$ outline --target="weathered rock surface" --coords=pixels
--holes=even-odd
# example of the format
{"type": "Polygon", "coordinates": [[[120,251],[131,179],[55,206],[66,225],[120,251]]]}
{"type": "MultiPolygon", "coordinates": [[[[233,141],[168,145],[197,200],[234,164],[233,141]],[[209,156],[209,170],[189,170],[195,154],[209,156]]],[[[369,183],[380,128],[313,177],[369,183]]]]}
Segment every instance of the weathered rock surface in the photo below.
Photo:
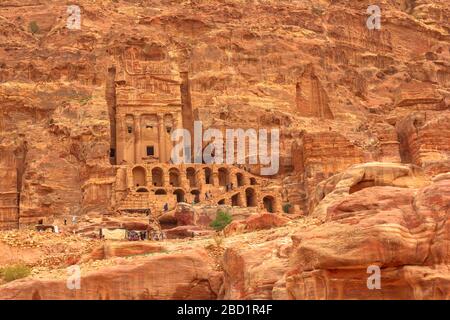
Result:
{"type": "Polygon", "coordinates": [[[282,279],[289,266],[289,256],[292,243],[289,238],[281,238],[251,246],[239,247],[234,247],[226,250],[223,256],[224,280],[223,299],[275,299],[279,297],[274,291],[275,284],[282,279]]]}
{"type": "Polygon", "coordinates": [[[410,114],[401,121],[397,123],[397,130],[399,134],[402,150],[402,157],[404,162],[413,163],[425,169],[424,170],[433,175],[450,171],[450,110],[445,111],[433,112],[418,112],[410,114]]]}
{"type": "Polygon", "coordinates": [[[229,224],[224,230],[224,234],[228,236],[238,233],[249,232],[268,229],[283,226],[291,220],[283,216],[269,213],[262,213],[260,214],[255,214],[244,220],[234,221],[229,224]]]}
{"type": "Polygon", "coordinates": [[[450,199],[450,180],[443,180],[418,190],[393,187],[373,187],[362,190],[348,196],[328,208],[324,224],[305,232],[300,232],[293,237],[294,247],[290,262],[293,267],[286,279],[286,289],[289,297],[296,299],[444,299],[450,298],[449,242],[450,222],[448,218],[450,199]],[[372,265],[379,266],[381,270],[381,290],[367,290],[367,268],[372,265]]]}
{"type": "Polygon", "coordinates": [[[187,226],[182,226],[176,227],[169,229],[164,230],[165,235],[168,239],[187,238],[192,238],[198,236],[209,235],[211,235],[215,232],[212,230],[206,230],[198,226],[192,225],[185,225],[187,226]]]}
{"type": "MultiPolygon", "coordinates": [[[[81,30],[67,29],[67,5],[65,1],[40,2],[9,0],[0,4],[1,43],[0,54],[0,151],[0,229],[9,229],[58,216],[110,211],[113,170],[109,162],[114,101],[115,70],[118,60],[130,64],[144,60],[152,73],[163,74],[190,71],[192,104],[195,113],[206,127],[229,128],[280,128],[280,178],[298,174],[291,187],[286,186],[286,199],[306,211],[309,194],[322,179],[319,166],[306,165],[303,171],[296,171],[292,145],[300,140],[300,131],[323,135],[324,154],[334,146],[334,152],[323,158],[326,174],[335,174],[351,165],[365,161],[397,161],[398,143],[392,133],[392,127],[412,112],[448,110],[450,75],[448,43],[448,6],[445,0],[428,0],[406,5],[383,0],[378,3],[384,13],[382,30],[367,30],[367,4],[348,1],[314,3],[288,0],[250,1],[189,1],[181,2],[153,1],[151,5],[120,1],[78,1],[81,11],[81,30]]],[[[448,162],[448,150],[429,124],[416,135],[402,126],[412,155],[428,153],[427,158],[412,156],[415,164],[434,162],[432,172],[444,172],[440,162],[448,162]],[[434,143],[439,150],[429,150],[434,143]]],[[[322,142],[320,137],[312,148],[304,151],[312,162],[322,142]]],[[[437,132],[447,129],[446,122],[439,121],[437,132]]]]}
{"type": "Polygon", "coordinates": [[[425,175],[421,169],[413,165],[408,165],[392,163],[381,163],[375,162],[365,164],[355,165],[343,172],[333,176],[322,182],[318,185],[310,199],[311,214],[318,216],[323,216],[331,203],[340,199],[345,196],[366,188],[370,188],[376,186],[391,186],[407,188],[415,188],[429,184],[429,178],[425,175]]]}
{"type": "MultiPolygon", "coordinates": [[[[337,190],[345,185],[346,192],[342,191],[337,198],[324,198],[321,202],[328,204],[321,210],[316,209],[315,214],[277,228],[233,235],[223,239],[225,252],[215,251],[214,258],[203,249],[184,249],[180,247],[173,253],[156,252],[148,257],[130,257],[114,266],[99,267],[82,276],[82,290],[72,291],[66,289],[64,280],[46,280],[44,276],[24,279],[0,286],[0,298],[41,299],[55,298],[62,299],[129,299],[168,299],[172,298],[235,299],[450,299],[449,213],[450,207],[450,180],[448,174],[441,174],[431,181],[424,181],[419,174],[412,174],[414,167],[398,165],[383,165],[376,163],[355,167],[330,179],[337,182],[331,189],[337,190]],[[387,183],[368,186],[349,193],[356,173],[362,171],[365,176],[387,183]],[[381,289],[368,289],[368,267],[380,267],[381,289]],[[221,269],[217,269],[217,259],[221,260],[221,269]]],[[[118,244],[115,251],[130,253],[144,250],[139,246],[138,251],[118,244]]],[[[205,246],[204,240],[190,240],[189,246],[205,246]]],[[[179,246],[184,244],[166,242],[165,246],[179,246]]]]}
{"type": "Polygon", "coordinates": [[[149,254],[150,253],[157,253],[162,252],[166,250],[163,245],[153,243],[141,242],[107,242],[92,250],[92,252],[87,255],[81,258],[81,262],[85,261],[94,260],[109,259],[115,257],[126,257],[149,254]]]}
{"type": "Polygon", "coordinates": [[[56,268],[70,265],[79,261],[81,257],[91,252],[99,244],[98,240],[81,237],[77,235],[57,234],[49,232],[40,232],[24,230],[25,231],[12,230],[10,231],[4,231],[0,233],[0,268],[4,266],[18,264],[25,264],[31,267],[39,267],[56,268]]]}
{"type": "Polygon", "coordinates": [[[224,253],[225,287],[225,296],[230,298],[305,299],[450,299],[449,237],[450,225],[448,218],[450,199],[450,181],[447,177],[419,189],[385,186],[376,186],[363,189],[334,201],[323,214],[324,222],[312,227],[301,228],[292,237],[292,244],[289,238],[283,238],[259,244],[230,248],[224,253]],[[381,270],[381,289],[369,290],[367,284],[368,277],[372,274],[366,271],[369,266],[378,266],[381,270]]]}
{"type": "Polygon", "coordinates": [[[211,261],[205,251],[199,250],[193,250],[184,253],[170,254],[140,259],[132,262],[105,268],[86,274],[82,274],[80,290],[71,290],[67,288],[67,276],[57,280],[21,280],[2,286],[0,290],[0,299],[101,299],[129,299],[133,300],[140,299],[216,299],[221,281],[216,272],[210,267],[211,261]]]}
{"type": "Polygon", "coordinates": [[[23,228],[38,222],[57,223],[74,215],[87,218],[90,213],[98,217],[80,224],[81,234],[94,236],[99,226],[145,228],[148,221],[131,218],[123,223],[113,218],[98,218],[111,211],[116,201],[111,190],[116,172],[109,159],[113,143],[115,87],[125,81],[123,75],[115,75],[116,67],[144,63],[151,74],[176,74],[188,70],[194,114],[206,128],[280,128],[280,171],[271,178],[283,191],[283,201],[305,216],[288,224],[280,217],[260,215],[247,219],[256,208],[233,209],[234,218],[248,220],[232,222],[221,250],[205,250],[213,240],[189,238],[210,232],[204,230],[214,218],[217,207],[194,209],[188,207],[165,216],[169,237],[189,239],[166,241],[162,244],[110,244],[98,247],[98,243],[75,237],[68,239],[30,233],[1,233],[0,265],[24,262],[33,267],[51,267],[64,276],[44,275],[37,268],[31,277],[0,286],[0,299],[266,299],[450,299],[449,245],[450,97],[449,0],[377,1],[382,10],[382,30],[367,30],[367,3],[349,0],[329,1],[256,0],[198,1],[77,1],[81,9],[81,30],[67,29],[67,1],[2,0],[0,6],[0,230],[23,228]],[[64,266],[78,262],[89,265],[81,256],[100,263],[82,276],[82,290],[67,290],[64,266]],[[381,289],[367,289],[367,266],[381,267],[381,289]],[[183,241],[192,249],[170,252],[183,241]]]}

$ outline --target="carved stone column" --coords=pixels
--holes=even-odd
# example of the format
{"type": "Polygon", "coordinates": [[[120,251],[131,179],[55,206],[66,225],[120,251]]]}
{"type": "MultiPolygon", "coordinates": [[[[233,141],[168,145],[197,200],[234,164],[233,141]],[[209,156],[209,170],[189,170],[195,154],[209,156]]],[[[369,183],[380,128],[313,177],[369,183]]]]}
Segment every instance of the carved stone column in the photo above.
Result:
{"type": "Polygon", "coordinates": [[[190,182],[187,176],[187,169],[185,165],[186,164],[181,164],[180,167],[180,181],[181,187],[185,189],[185,190],[189,190],[190,188],[190,182]]]}
{"type": "Polygon", "coordinates": [[[170,174],[168,169],[166,168],[162,168],[163,172],[163,176],[162,183],[164,188],[170,187],[170,174]]]}
{"type": "Polygon", "coordinates": [[[211,180],[210,183],[211,184],[214,186],[219,186],[219,177],[218,168],[214,165],[212,165],[211,169],[212,172],[210,180],[211,180]]]}
{"type": "Polygon", "coordinates": [[[276,195],[278,196],[274,198],[274,206],[273,204],[274,208],[274,213],[281,213],[283,212],[282,203],[281,204],[282,200],[281,201],[280,196],[276,195]]]}
{"type": "Polygon", "coordinates": [[[229,182],[233,184],[233,188],[237,188],[238,186],[238,184],[236,172],[237,171],[231,170],[231,167],[228,172],[229,182]]]}
{"type": "Polygon", "coordinates": [[[165,145],[165,140],[164,138],[165,134],[164,115],[158,114],[157,113],[158,123],[158,131],[159,151],[159,161],[163,163],[166,162],[165,151],[166,150],[165,145]]]}
{"type": "Polygon", "coordinates": [[[243,185],[246,186],[250,185],[250,177],[249,177],[247,172],[243,171],[244,172],[241,172],[243,178],[242,179],[243,185]]]}
{"type": "Polygon", "coordinates": [[[127,128],[126,127],[125,118],[126,117],[119,114],[116,114],[116,147],[116,160],[117,164],[122,164],[124,160],[127,161],[125,153],[125,136],[127,128]]]}
{"type": "Polygon", "coordinates": [[[135,163],[141,163],[142,161],[142,157],[141,152],[142,148],[141,143],[141,114],[140,116],[139,114],[134,116],[135,144],[134,148],[135,152],[135,163]]]}
{"type": "Polygon", "coordinates": [[[195,187],[196,187],[202,190],[206,184],[206,177],[205,170],[203,167],[199,167],[199,169],[196,167],[195,179],[196,183],[195,187]]]}
{"type": "MultiPolygon", "coordinates": [[[[181,129],[182,129],[182,122],[180,118],[178,113],[172,112],[174,113],[171,113],[173,121],[173,126],[172,130],[181,129]]],[[[171,148],[169,151],[169,158],[171,158],[171,154],[173,149],[175,146],[176,142],[171,140],[171,136],[170,138],[171,142],[170,141],[171,148]]]]}

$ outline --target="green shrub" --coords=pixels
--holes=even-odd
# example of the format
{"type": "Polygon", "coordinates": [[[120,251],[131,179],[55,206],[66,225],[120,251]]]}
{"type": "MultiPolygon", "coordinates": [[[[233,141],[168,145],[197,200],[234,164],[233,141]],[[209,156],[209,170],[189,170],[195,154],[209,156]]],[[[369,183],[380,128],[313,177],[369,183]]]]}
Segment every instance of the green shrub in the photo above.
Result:
{"type": "Polygon", "coordinates": [[[292,206],[290,203],[287,203],[283,204],[283,212],[285,213],[289,213],[289,211],[292,206]]]}
{"type": "Polygon", "coordinates": [[[211,222],[210,226],[216,230],[216,231],[220,231],[224,229],[232,220],[232,216],[227,212],[221,210],[217,212],[215,220],[211,222]]]}
{"type": "Polygon", "coordinates": [[[31,21],[29,25],[30,30],[32,34],[38,33],[39,31],[39,27],[36,21],[31,21]]]}
{"type": "Polygon", "coordinates": [[[28,266],[21,264],[17,264],[19,265],[14,265],[6,267],[0,269],[0,276],[7,282],[13,281],[19,279],[24,278],[30,275],[31,271],[31,270],[28,266]]]}

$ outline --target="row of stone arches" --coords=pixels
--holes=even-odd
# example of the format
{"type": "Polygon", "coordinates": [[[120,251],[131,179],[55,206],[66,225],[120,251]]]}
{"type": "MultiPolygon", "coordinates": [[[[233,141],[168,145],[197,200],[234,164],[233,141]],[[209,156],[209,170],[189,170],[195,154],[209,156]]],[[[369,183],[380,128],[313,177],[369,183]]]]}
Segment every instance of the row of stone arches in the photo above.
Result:
{"type": "MultiPolygon", "coordinates": [[[[233,206],[246,207],[258,207],[258,204],[256,194],[256,190],[252,188],[247,188],[244,193],[238,192],[231,196],[229,204],[233,206]]],[[[262,206],[269,212],[275,212],[275,197],[269,195],[265,195],[262,200],[262,206]]],[[[186,192],[182,189],[175,189],[172,194],[176,196],[177,203],[186,202],[186,192]]],[[[200,191],[195,189],[190,191],[190,195],[191,194],[195,202],[200,202],[200,191]]],[[[154,195],[167,195],[167,191],[164,189],[158,189],[154,191],[154,195]]],[[[137,192],[149,192],[148,188],[142,187],[137,190],[137,192]]],[[[217,204],[222,205],[228,204],[224,199],[220,199],[217,204]]]]}
{"type": "MultiPolygon", "coordinates": [[[[149,181],[149,177],[147,177],[147,172],[145,168],[140,166],[137,166],[132,169],[133,180],[134,186],[138,188],[142,186],[147,186],[149,181]]],[[[151,170],[151,180],[152,186],[156,187],[160,187],[164,186],[164,172],[162,168],[156,167],[151,170]]],[[[180,181],[178,169],[172,168],[169,171],[169,183],[177,185],[181,182],[180,181]]]]}
{"type": "MultiPolygon", "coordinates": [[[[182,188],[173,190],[172,194],[176,196],[177,203],[178,202],[186,202],[186,193],[182,188]]],[[[200,200],[200,191],[198,190],[191,190],[190,194],[193,195],[195,202],[199,202],[200,200]]],[[[166,195],[169,193],[164,189],[157,189],[153,191],[154,195],[166,195]]],[[[145,187],[139,187],[136,191],[139,193],[150,193],[150,191],[145,187]]]]}
{"type": "MultiPolygon", "coordinates": [[[[184,190],[180,189],[176,189],[173,193],[176,197],[176,201],[179,203],[182,202],[186,202],[186,194],[184,190]]],[[[192,196],[195,203],[201,202],[200,201],[200,191],[198,190],[191,190],[190,193],[192,196]]]]}
{"type": "MultiPolygon", "coordinates": [[[[244,193],[238,192],[231,196],[228,203],[232,206],[247,207],[258,207],[258,202],[256,192],[256,190],[252,188],[247,188],[244,193]]],[[[265,195],[262,199],[261,207],[265,208],[269,212],[276,212],[276,200],[274,196],[270,195],[265,195]]],[[[218,200],[218,205],[223,205],[227,204],[226,198],[218,200]]]]}
{"type": "MultiPolygon", "coordinates": [[[[154,187],[163,187],[165,184],[165,174],[163,169],[159,167],[152,168],[150,172],[151,178],[147,176],[147,172],[145,168],[141,166],[137,166],[132,169],[133,183],[136,188],[143,186],[147,186],[151,184],[154,187]]],[[[180,169],[172,167],[168,171],[168,184],[174,187],[182,187],[182,182],[181,173],[180,169]]],[[[233,184],[232,179],[232,174],[228,168],[222,168],[224,167],[218,169],[218,186],[227,186],[233,184]]],[[[188,167],[185,171],[185,176],[191,189],[199,186],[199,184],[197,172],[194,167],[188,167]]],[[[212,169],[208,167],[202,168],[203,174],[204,184],[211,184],[213,183],[212,179],[213,175],[212,169]]],[[[235,176],[236,187],[246,186],[245,177],[243,173],[239,172],[234,174],[235,176]]],[[[256,185],[257,181],[255,177],[250,177],[248,183],[251,185],[256,185]]]]}
{"type": "MultiPolygon", "coordinates": [[[[167,191],[164,189],[156,189],[154,192],[155,195],[167,195],[167,191]]],[[[146,193],[151,192],[146,188],[148,187],[138,187],[136,191],[136,192],[141,193],[146,193]]]]}
{"type": "Polygon", "coordinates": [[[270,192],[264,189],[264,184],[256,177],[238,168],[229,166],[211,166],[198,164],[184,165],[162,165],[140,164],[127,169],[121,168],[116,175],[120,178],[118,188],[122,193],[124,206],[134,207],[143,205],[141,198],[146,200],[155,210],[167,202],[172,209],[178,203],[204,203],[209,205],[220,204],[229,205],[237,207],[254,207],[260,209],[265,209],[270,212],[280,212],[280,204],[277,196],[272,197],[270,192]],[[123,196],[129,192],[136,193],[134,198],[123,196]]]}

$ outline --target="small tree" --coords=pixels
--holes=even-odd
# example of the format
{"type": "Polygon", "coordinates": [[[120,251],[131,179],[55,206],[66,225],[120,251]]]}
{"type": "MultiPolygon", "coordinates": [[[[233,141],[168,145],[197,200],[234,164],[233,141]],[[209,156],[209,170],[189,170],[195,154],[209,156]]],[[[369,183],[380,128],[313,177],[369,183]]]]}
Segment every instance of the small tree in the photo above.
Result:
{"type": "Polygon", "coordinates": [[[216,230],[216,231],[220,231],[224,229],[232,220],[232,216],[227,212],[220,210],[219,210],[216,215],[216,219],[211,222],[210,226],[216,230]]]}

